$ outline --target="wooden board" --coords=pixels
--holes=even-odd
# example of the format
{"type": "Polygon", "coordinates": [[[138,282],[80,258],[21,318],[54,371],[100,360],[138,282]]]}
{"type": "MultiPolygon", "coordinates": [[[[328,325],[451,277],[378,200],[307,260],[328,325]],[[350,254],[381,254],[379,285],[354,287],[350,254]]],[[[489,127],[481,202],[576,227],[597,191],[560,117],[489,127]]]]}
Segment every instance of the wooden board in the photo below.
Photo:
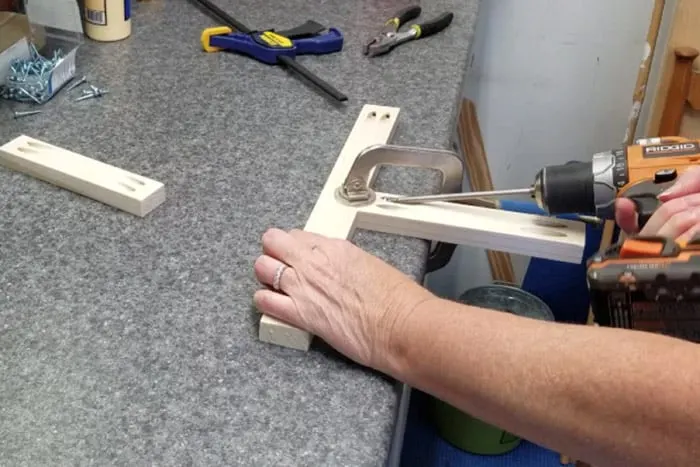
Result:
{"type": "Polygon", "coordinates": [[[147,178],[24,135],[23,135],[0,147],[0,165],[36,178],[138,216],[143,217],[165,201],[165,188],[163,183],[147,178]]]}
{"type": "MultiPolygon", "coordinates": [[[[548,217],[446,202],[436,202],[428,204],[405,205],[386,202],[378,202],[369,206],[355,209],[355,221],[352,227],[436,241],[483,248],[485,249],[578,264],[582,261],[583,245],[585,235],[583,223],[573,221],[565,221],[548,217]]],[[[378,193],[379,197],[393,195],[378,193]]]]}
{"type": "Polygon", "coordinates": [[[690,87],[687,98],[688,102],[692,110],[700,110],[700,62],[695,64],[695,65],[691,79],[690,87]]]}
{"type": "MultiPolygon", "coordinates": [[[[376,193],[377,201],[369,205],[351,206],[336,197],[336,191],[343,183],[359,153],[368,146],[388,143],[397,123],[399,109],[365,104],[309,218],[304,230],[336,238],[350,239],[355,229],[365,229],[435,241],[482,247],[488,249],[576,263],[581,263],[585,242],[585,225],[579,222],[555,219],[547,217],[450,203],[436,203],[412,205],[402,205],[380,200],[395,194],[376,193]]],[[[301,350],[308,350],[312,340],[311,334],[263,314],[260,322],[259,337],[261,341],[301,350]]]]}
{"type": "MultiPolygon", "coordinates": [[[[338,203],[335,199],[335,190],[341,185],[359,153],[367,147],[377,144],[385,144],[389,142],[396,128],[399,112],[399,108],[365,105],[356,121],[326,182],[305,226],[304,230],[325,235],[330,237],[349,238],[355,221],[354,216],[343,215],[347,212],[338,208],[338,203]]],[[[264,314],[260,321],[259,337],[261,341],[305,351],[309,349],[312,339],[312,335],[264,314]]]]}
{"type": "MultiPolygon", "coordinates": [[[[659,126],[670,84],[675,58],[674,51],[675,47],[692,47],[700,49],[700,11],[700,0],[678,0],[667,42],[664,47],[665,51],[659,65],[660,73],[647,127],[645,136],[658,136],[659,126]]],[[[688,133],[682,127],[680,136],[693,137],[699,137],[700,135],[688,133]]],[[[695,115],[687,115],[689,119],[696,119],[695,115]]],[[[691,123],[689,129],[694,129],[695,125],[691,123]]]]}

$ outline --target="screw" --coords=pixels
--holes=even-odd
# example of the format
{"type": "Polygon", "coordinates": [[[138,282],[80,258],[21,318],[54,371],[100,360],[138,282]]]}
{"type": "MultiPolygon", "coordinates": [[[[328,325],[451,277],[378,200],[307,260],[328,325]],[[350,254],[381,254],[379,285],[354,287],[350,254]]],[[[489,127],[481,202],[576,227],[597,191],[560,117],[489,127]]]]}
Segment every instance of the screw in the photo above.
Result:
{"type": "Polygon", "coordinates": [[[94,93],[92,92],[87,92],[89,93],[84,93],[84,95],[74,100],[77,102],[91,98],[96,97],[94,93]]]}
{"type": "Polygon", "coordinates": [[[85,94],[74,101],[78,102],[87,99],[100,97],[109,92],[108,90],[105,90],[97,88],[93,86],[90,87],[94,88],[92,92],[83,93],[85,94]]]}
{"type": "Polygon", "coordinates": [[[69,92],[87,81],[87,80],[86,76],[82,76],[78,81],[74,83],[68,88],[67,88],[66,92],[69,92]]]}
{"type": "Polygon", "coordinates": [[[34,110],[32,111],[14,111],[13,114],[15,119],[16,119],[27,116],[38,114],[42,112],[41,110],[34,110]]]}

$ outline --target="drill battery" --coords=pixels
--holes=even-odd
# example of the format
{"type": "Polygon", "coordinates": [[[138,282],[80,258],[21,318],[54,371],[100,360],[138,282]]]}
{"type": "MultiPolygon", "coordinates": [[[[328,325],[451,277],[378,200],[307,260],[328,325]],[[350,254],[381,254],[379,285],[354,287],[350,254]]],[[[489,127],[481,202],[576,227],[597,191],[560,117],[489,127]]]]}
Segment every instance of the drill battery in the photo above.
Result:
{"type": "Polygon", "coordinates": [[[601,326],[633,329],[663,334],[695,342],[700,342],[700,236],[682,244],[665,238],[651,237],[634,237],[625,240],[588,260],[587,278],[591,296],[591,305],[595,320],[601,326]]]}

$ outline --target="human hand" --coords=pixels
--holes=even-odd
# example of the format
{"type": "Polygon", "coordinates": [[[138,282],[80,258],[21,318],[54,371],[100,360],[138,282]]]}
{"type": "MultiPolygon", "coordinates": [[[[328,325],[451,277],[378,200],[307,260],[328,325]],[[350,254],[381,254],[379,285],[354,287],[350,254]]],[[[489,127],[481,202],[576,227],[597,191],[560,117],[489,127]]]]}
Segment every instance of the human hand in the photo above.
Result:
{"type": "Polygon", "coordinates": [[[629,234],[660,236],[674,239],[678,241],[686,241],[691,239],[695,234],[700,233],[700,167],[692,167],[682,174],[671,188],[660,194],[658,198],[663,203],[660,207],[651,217],[643,229],[638,232],[635,206],[631,200],[623,198],[616,200],[616,221],[622,230],[629,234]]]}
{"type": "Polygon", "coordinates": [[[254,296],[254,302],[259,311],[316,335],[348,357],[363,365],[387,371],[392,331],[420,304],[434,296],[410,278],[391,266],[349,242],[298,230],[287,232],[277,229],[269,229],[262,237],[263,254],[256,260],[254,268],[257,279],[264,285],[273,286],[275,275],[280,266],[286,265],[279,279],[279,291],[267,289],[257,291],[254,296]]]}

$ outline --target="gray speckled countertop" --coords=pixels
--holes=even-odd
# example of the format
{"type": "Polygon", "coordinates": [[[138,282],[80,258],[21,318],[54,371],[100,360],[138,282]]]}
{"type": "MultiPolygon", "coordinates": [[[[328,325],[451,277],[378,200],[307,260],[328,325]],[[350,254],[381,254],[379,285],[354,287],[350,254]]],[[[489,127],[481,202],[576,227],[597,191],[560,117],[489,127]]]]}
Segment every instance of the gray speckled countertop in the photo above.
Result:
{"type": "MultiPolygon", "coordinates": [[[[166,183],[168,201],[143,220],[22,175],[0,170],[0,465],[212,465],[377,466],[387,462],[396,426],[399,385],[344,360],[317,342],[309,354],[269,345],[257,341],[257,315],[250,302],[257,286],[251,266],[260,252],[260,236],[267,227],[302,227],[364,103],[395,106],[402,109],[394,144],[445,148],[449,145],[479,1],[437,0],[424,7],[424,18],[450,9],[456,14],[452,26],[439,36],[401,46],[388,56],[370,60],[361,55],[361,46],[389,14],[408,4],[400,1],[302,1],[270,2],[218,0],[219,5],[253,27],[289,28],[311,18],[346,34],[343,53],[298,59],[348,95],[351,100],[340,109],[282,70],[229,54],[204,54],[199,45],[200,30],[216,24],[188,3],[156,1],[134,5],[134,33],[128,40],[109,44],[85,43],[78,55],[78,72],[111,92],[102,99],[75,103],[63,92],[45,106],[44,114],[15,121],[4,103],[0,103],[0,144],[25,134],[166,183]]],[[[353,241],[421,281],[428,245],[423,241],[360,231],[353,241]]],[[[411,194],[434,190],[438,181],[420,171],[385,170],[379,175],[379,188],[411,194]]]]}

